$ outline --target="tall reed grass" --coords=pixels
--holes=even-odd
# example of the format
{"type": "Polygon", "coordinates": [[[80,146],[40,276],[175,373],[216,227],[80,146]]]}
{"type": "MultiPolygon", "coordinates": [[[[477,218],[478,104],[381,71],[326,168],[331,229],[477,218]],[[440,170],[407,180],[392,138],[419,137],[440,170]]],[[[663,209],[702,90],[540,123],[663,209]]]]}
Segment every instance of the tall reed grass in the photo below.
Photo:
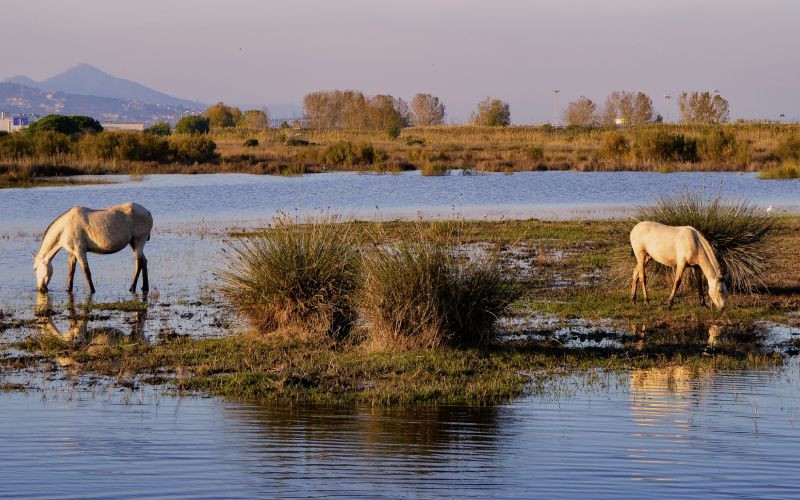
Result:
{"type": "Polygon", "coordinates": [[[458,254],[458,238],[452,234],[448,236],[421,231],[416,238],[402,240],[367,253],[364,259],[361,283],[357,290],[355,301],[366,334],[368,347],[375,349],[433,348],[441,346],[485,346],[494,339],[494,323],[522,293],[522,288],[512,282],[500,263],[499,250],[484,251],[480,254],[466,255],[458,254]]]}
{"type": "Polygon", "coordinates": [[[313,338],[340,338],[348,333],[354,319],[351,301],[357,278],[359,255],[356,236],[351,223],[340,223],[334,218],[326,218],[305,224],[298,224],[285,216],[276,220],[275,224],[258,235],[231,242],[225,269],[219,274],[222,281],[221,292],[231,306],[238,310],[256,330],[263,332],[282,331],[290,335],[309,336],[313,338]]]}

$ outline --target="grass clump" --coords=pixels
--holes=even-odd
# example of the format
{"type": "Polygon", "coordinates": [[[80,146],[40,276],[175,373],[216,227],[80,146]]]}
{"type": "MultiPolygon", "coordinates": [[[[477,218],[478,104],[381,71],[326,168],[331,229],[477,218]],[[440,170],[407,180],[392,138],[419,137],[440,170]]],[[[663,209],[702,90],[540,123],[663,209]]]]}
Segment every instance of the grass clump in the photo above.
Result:
{"type": "Polygon", "coordinates": [[[651,206],[641,208],[637,215],[637,220],[649,220],[672,226],[692,226],[703,234],[712,246],[724,273],[729,275],[731,287],[748,292],[763,284],[762,277],[772,253],[769,238],[775,222],[764,210],[747,201],[724,201],[719,194],[713,197],[709,197],[702,193],[685,191],[677,195],[661,197],[651,206]]]}
{"type": "Polygon", "coordinates": [[[793,163],[785,162],[783,164],[760,171],[759,174],[759,179],[776,180],[787,180],[800,178],[800,164],[792,162],[793,163]]]}
{"type": "Polygon", "coordinates": [[[221,291],[228,302],[246,318],[254,328],[261,332],[273,332],[280,330],[289,335],[309,335],[313,337],[339,338],[348,332],[352,321],[351,296],[357,281],[358,251],[352,223],[336,223],[335,219],[321,220],[306,224],[297,224],[283,216],[275,224],[258,235],[231,243],[226,270],[219,274],[223,283],[221,291]]]}
{"type": "Polygon", "coordinates": [[[368,345],[375,349],[432,348],[442,346],[486,346],[493,338],[495,321],[521,293],[521,288],[513,284],[503,271],[497,250],[488,250],[481,255],[458,255],[455,237],[422,234],[419,238],[402,240],[385,249],[375,250],[364,257],[362,281],[356,296],[356,304],[366,331],[368,345]]]}

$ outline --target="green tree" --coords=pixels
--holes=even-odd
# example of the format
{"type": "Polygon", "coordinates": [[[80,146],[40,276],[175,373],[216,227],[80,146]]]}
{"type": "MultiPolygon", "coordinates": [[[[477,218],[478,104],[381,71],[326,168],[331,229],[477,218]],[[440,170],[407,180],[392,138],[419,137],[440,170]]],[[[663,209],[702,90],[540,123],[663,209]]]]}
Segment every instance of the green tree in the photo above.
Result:
{"type": "Polygon", "coordinates": [[[57,132],[62,134],[71,135],[82,133],[95,133],[103,130],[102,125],[96,120],[87,116],[71,116],[51,114],[47,115],[31,124],[25,131],[29,134],[36,134],[40,132],[49,131],[57,132]]]}
{"type": "Polygon", "coordinates": [[[146,130],[149,134],[157,136],[169,136],[171,133],[171,125],[167,122],[159,122],[149,126],[146,130]]]}
{"type": "Polygon", "coordinates": [[[499,99],[493,99],[489,97],[479,103],[476,112],[472,113],[471,121],[474,125],[491,126],[506,126],[510,124],[510,106],[499,99]]]}
{"type": "Polygon", "coordinates": [[[220,102],[210,107],[202,114],[209,119],[211,128],[220,128],[235,127],[242,117],[241,110],[235,107],[227,106],[222,102],[220,102]]]}
{"type": "Polygon", "coordinates": [[[205,134],[210,131],[210,119],[204,116],[192,115],[188,115],[181,118],[176,124],[174,130],[176,134],[185,134],[196,135],[205,134]]]}

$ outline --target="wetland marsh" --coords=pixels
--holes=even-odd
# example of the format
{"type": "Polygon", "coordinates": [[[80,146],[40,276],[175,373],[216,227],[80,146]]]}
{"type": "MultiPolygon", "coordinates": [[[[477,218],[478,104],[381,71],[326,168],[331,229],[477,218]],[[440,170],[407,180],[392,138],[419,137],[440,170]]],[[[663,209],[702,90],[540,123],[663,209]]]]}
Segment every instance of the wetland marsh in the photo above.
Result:
{"type": "Polygon", "coordinates": [[[684,290],[671,311],[663,305],[670,288],[662,277],[651,284],[652,307],[629,304],[627,281],[620,281],[614,266],[625,248],[630,210],[655,196],[698,184],[795,214],[799,181],[766,184],[749,174],[681,174],[534,172],[424,178],[413,172],[399,175],[325,174],[298,177],[206,176],[150,176],[138,182],[0,191],[0,269],[0,337],[4,346],[0,367],[0,394],[5,444],[0,467],[14,480],[0,487],[54,497],[85,473],[99,473],[132,457],[139,465],[116,471],[116,481],[96,482],[97,494],[115,496],[133,487],[152,470],[173,467],[172,483],[146,486],[156,492],[178,491],[199,496],[273,494],[288,495],[333,492],[356,495],[480,495],[490,490],[523,497],[531,486],[551,493],[616,495],[638,482],[637,492],[687,496],[762,491],[766,480],[776,495],[789,494],[798,486],[792,471],[800,395],[797,388],[800,323],[800,268],[792,254],[800,240],[800,219],[791,214],[778,217],[777,251],[764,288],[753,295],[734,294],[724,315],[698,307],[696,295],[684,290]],[[504,266],[528,288],[499,325],[502,343],[483,351],[452,349],[368,354],[355,347],[331,348],[256,336],[228,309],[215,288],[223,248],[267,224],[279,209],[301,218],[322,209],[361,219],[384,219],[381,230],[389,238],[404,238],[413,224],[393,218],[464,216],[465,253],[499,244],[504,266]],[[29,253],[51,219],[73,204],[101,207],[134,198],[152,210],[156,229],[147,247],[152,288],[146,297],[125,292],[134,266],[130,253],[90,257],[98,293],[90,298],[80,278],[73,296],[65,293],[66,257],[56,257],[52,290],[45,298],[36,293],[29,253]],[[64,480],[45,485],[34,478],[45,473],[64,480]]]}

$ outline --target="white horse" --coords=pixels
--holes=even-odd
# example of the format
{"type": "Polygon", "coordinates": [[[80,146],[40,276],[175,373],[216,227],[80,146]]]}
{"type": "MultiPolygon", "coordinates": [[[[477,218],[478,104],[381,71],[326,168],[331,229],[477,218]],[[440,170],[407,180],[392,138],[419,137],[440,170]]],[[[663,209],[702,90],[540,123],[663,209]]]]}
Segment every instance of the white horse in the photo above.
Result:
{"type": "MultiPolygon", "coordinates": [[[[631,299],[635,304],[638,282],[641,281],[645,302],[649,303],[646,286],[645,267],[649,259],[670,267],[675,268],[675,281],[667,303],[671,307],[686,266],[699,267],[708,282],[708,293],[714,305],[722,311],[726,306],[727,290],[721,270],[712,248],[703,235],[691,226],[673,227],[650,221],[643,221],[634,226],[630,234],[631,245],[638,264],[633,273],[631,293],[631,299]]],[[[705,305],[702,283],[702,278],[698,272],[697,281],[701,304],[705,305]]]]}
{"type": "Polygon", "coordinates": [[[67,290],[72,291],[76,263],[80,264],[90,288],[92,294],[95,290],[88,264],[86,253],[110,254],[118,252],[128,245],[132,247],[136,261],[136,269],[130,291],[135,292],[140,272],[143,276],[142,291],[149,291],[149,282],[146,259],[143,252],[144,244],[149,240],[153,222],[150,212],[139,204],[127,203],[100,210],[94,210],[76,205],[54,220],[45,231],[39,253],[33,255],[38,291],[45,293],[53,273],[52,260],[62,247],[69,253],[69,270],[67,290]]]}

